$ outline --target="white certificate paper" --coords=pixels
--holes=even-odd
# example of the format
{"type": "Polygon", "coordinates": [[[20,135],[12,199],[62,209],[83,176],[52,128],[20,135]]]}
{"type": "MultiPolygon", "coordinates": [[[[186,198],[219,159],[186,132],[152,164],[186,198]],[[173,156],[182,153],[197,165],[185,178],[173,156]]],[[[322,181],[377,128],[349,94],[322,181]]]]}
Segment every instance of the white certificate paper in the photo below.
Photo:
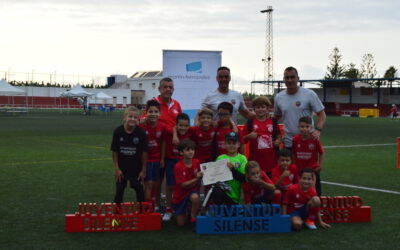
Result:
{"type": "Polygon", "coordinates": [[[203,163],[200,166],[201,171],[203,172],[203,178],[202,176],[203,185],[208,185],[213,184],[219,182],[223,182],[228,181],[233,179],[232,173],[228,167],[227,168],[228,159],[224,159],[215,162],[211,162],[203,163]]]}

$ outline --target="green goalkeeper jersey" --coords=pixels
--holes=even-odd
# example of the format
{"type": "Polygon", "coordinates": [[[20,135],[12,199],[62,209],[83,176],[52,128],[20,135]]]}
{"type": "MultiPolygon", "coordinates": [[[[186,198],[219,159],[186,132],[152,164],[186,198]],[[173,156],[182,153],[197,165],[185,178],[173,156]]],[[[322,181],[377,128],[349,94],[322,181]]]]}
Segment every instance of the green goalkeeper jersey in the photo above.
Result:
{"type": "MultiPolygon", "coordinates": [[[[245,174],[245,165],[247,164],[247,160],[245,156],[241,154],[238,153],[235,157],[231,157],[225,154],[218,156],[217,160],[229,159],[229,160],[237,171],[243,174],[245,174]]],[[[235,179],[225,182],[230,186],[232,190],[226,194],[236,203],[239,203],[241,192],[241,183],[235,179]]]]}

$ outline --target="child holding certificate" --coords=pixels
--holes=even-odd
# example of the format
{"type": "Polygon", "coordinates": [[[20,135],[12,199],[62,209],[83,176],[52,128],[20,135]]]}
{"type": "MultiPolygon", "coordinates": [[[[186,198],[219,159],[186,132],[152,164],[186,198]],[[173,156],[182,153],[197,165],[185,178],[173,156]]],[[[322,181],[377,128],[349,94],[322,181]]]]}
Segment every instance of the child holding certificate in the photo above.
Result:
{"type": "Polygon", "coordinates": [[[228,153],[218,156],[217,160],[229,159],[227,166],[232,171],[233,180],[228,181],[223,183],[227,185],[219,185],[214,188],[212,195],[212,200],[214,204],[219,205],[231,205],[238,204],[240,200],[241,190],[241,182],[245,181],[245,166],[247,163],[246,157],[238,152],[240,145],[239,138],[239,134],[235,132],[230,132],[225,135],[225,148],[228,153]]]}
{"type": "Polygon", "coordinates": [[[175,182],[173,197],[173,204],[178,226],[182,226],[185,225],[188,215],[187,213],[188,209],[187,208],[189,203],[191,204],[190,215],[190,221],[194,227],[200,205],[199,192],[200,182],[203,174],[200,170],[200,164],[198,160],[193,158],[194,156],[195,143],[188,139],[184,139],[178,144],[178,149],[183,158],[182,160],[177,163],[174,168],[175,182]]]}

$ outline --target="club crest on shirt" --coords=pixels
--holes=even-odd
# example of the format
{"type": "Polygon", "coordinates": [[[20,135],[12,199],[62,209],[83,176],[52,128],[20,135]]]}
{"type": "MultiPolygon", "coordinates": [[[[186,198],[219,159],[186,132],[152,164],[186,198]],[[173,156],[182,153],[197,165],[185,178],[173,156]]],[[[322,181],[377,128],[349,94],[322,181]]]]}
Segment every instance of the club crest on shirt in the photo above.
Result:
{"type": "Polygon", "coordinates": [[[309,150],[313,150],[314,148],[314,144],[309,144],[308,146],[309,150]]]}
{"type": "Polygon", "coordinates": [[[240,163],[239,162],[235,162],[234,166],[235,168],[239,168],[240,167],[240,163]]]}
{"type": "Polygon", "coordinates": [[[297,144],[297,147],[300,148],[302,146],[299,144],[297,144]]]}
{"type": "Polygon", "coordinates": [[[213,138],[215,134],[215,132],[210,133],[210,136],[213,138]]]}
{"type": "Polygon", "coordinates": [[[122,142],[123,141],[123,137],[120,137],[120,141],[122,142]]]}
{"type": "Polygon", "coordinates": [[[156,137],[159,138],[161,135],[161,131],[157,131],[156,133],[156,137]]]}
{"type": "Polygon", "coordinates": [[[182,176],[186,176],[186,172],[181,173],[184,175],[182,176]]]}
{"type": "Polygon", "coordinates": [[[173,111],[176,115],[178,112],[178,110],[177,109],[173,109],[173,111]]]}
{"type": "Polygon", "coordinates": [[[236,100],[234,99],[231,100],[232,105],[235,105],[236,104],[236,100]]]}
{"type": "Polygon", "coordinates": [[[258,125],[254,125],[253,128],[254,131],[258,129],[258,125]]]}
{"type": "Polygon", "coordinates": [[[199,133],[199,137],[202,138],[203,137],[202,133],[199,133]]]}
{"type": "Polygon", "coordinates": [[[296,195],[297,200],[300,196],[299,194],[296,194],[296,195]]]}
{"type": "Polygon", "coordinates": [[[267,127],[267,131],[271,133],[273,130],[273,126],[270,124],[268,124],[267,127]]]}
{"type": "Polygon", "coordinates": [[[133,139],[133,143],[136,144],[140,143],[139,142],[139,138],[135,137],[133,139]]]}
{"type": "Polygon", "coordinates": [[[300,107],[301,103],[300,101],[296,101],[295,105],[297,106],[295,107],[300,107]]]}

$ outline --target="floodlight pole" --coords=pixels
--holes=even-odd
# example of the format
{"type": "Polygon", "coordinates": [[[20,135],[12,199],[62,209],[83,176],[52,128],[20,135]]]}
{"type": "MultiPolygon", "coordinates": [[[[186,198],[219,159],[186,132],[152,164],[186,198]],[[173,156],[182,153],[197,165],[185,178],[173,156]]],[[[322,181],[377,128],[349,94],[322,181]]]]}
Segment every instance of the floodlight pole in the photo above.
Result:
{"type": "Polygon", "coordinates": [[[261,13],[266,13],[267,22],[266,27],[266,34],[265,51],[265,55],[263,59],[262,60],[264,63],[264,81],[268,82],[264,86],[264,94],[265,92],[268,94],[273,94],[273,83],[269,82],[274,79],[273,66],[273,40],[272,19],[272,13],[273,11],[272,6],[268,6],[266,10],[261,10],[261,13]]]}

